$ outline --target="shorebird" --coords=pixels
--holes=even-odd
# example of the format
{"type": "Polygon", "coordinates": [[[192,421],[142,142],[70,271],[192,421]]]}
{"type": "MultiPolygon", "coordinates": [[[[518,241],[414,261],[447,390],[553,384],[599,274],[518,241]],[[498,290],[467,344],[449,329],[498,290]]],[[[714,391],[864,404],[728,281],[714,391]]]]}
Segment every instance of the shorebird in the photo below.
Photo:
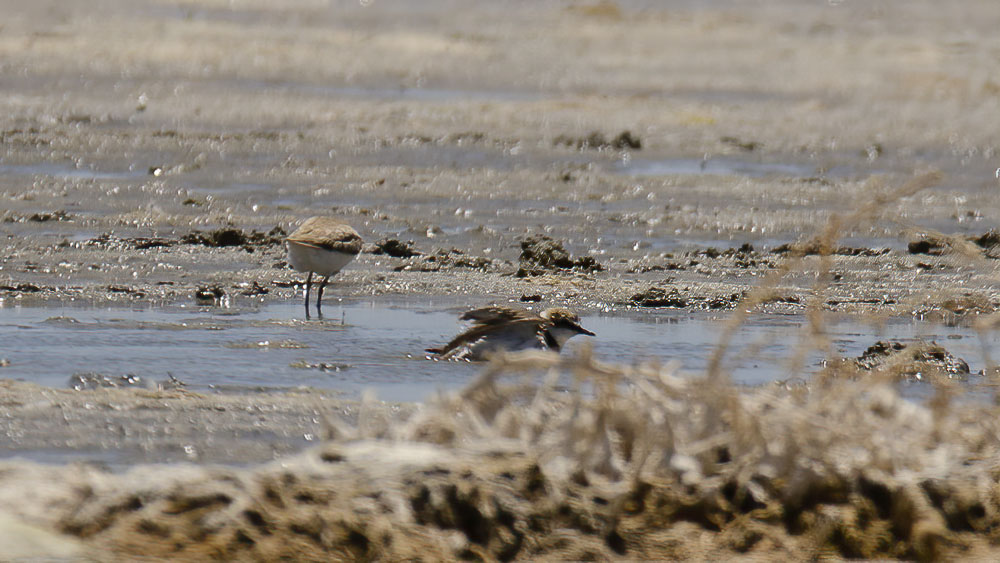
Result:
{"type": "Polygon", "coordinates": [[[440,358],[476,361],[485,359],[489,354],[501,349],[505,350],[546,349],[558,352],[569,339],[579,334],[594,336],[594,333],[582,327],[578,316],[566,308],[548,308],[537,314],[523,309],[503,306],[493,306],[469,311],[460,316],[460,320],[471,320],[474,324],[441,348],[430,348],[426,350],[440,358]]]}
{"type": "Polygon", "coordinates": [[[286,245],[289,264],[297,271],[308,272],[305,294],[305,304],[306,318],[309,319],[309,297],[313,273],[324,276],[319,284],[316,305],[317,314],[322,318],[321,303],[324,288],[329,280],[358,255],[362,246],[362,239],[352,227],[334,218],[316,216],[308,219],[286,239],[286,245]]]}

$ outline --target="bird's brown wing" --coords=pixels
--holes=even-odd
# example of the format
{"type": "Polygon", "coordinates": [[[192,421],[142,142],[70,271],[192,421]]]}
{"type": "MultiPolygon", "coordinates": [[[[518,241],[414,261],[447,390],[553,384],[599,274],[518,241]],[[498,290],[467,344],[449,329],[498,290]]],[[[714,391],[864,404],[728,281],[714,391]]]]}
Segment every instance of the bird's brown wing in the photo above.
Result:
{"type": "Polygon", "coordinates": [[[468,311],[460,316],[460,320],[468,320],[473,321],[475,325],[492,326],[516,321],[529,320],[537,322],[541,320],[535,313],[520,308],[497,305],[472,310],[468,311]]]}
{"type": "Polygon", "coordinates": [[[347,224],[325,218],[315,217],[306,221],[287,238],[289,242],[357,255],[362,249],[362,240],[359,234],[347,224]]]}
{"type": "MultiPolygon", "coordinates": [[[[446,345],[440,348],[429,348],[425,351],[443,356],[456,349],[464,345],[471,344],[486,336],[499,328],[496,324],[474,324],[471,328],[461,333],[454,338],[446,345]]],[[[536,330],[541,328],[538,318],[529,318],[514,320],[505,323],[504,330],[530,329],[531,326],[536,327],[536,330]]]]}

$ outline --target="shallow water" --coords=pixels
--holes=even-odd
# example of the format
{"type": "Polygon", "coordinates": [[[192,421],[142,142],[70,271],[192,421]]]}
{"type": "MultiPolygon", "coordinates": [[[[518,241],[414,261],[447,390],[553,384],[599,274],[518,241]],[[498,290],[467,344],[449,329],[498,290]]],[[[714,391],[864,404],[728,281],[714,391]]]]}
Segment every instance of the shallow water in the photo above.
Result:
{"type": "Polygon", "coordinates": [[[50,162],[45,163],[21,165],[17,164],[0,164],[0,176],[46,176],[71,179],[114,180],[121,180],[145,177],[149,174],[147,170],[130,169],[109,171],[86,167],[79,167],[72,164],[50,162]]]}
{"type": "MultiPolygon", "coordinates": [[[[73,375],[95,373],[116,381],[126,374],[138,376],[141,386],[175,377],[193,390],[251,392],[302,386],[338,390],[353,398],[371,388],[381,400],[420,401],[440,389],[459,389],[478,373],[477,364],[427,360],[424,348],[444,343],[461,328],[455,302],[430,301],[375,301],[328,302],[323,320],[304,320],[301,302],[239,307],[93,308],[77,306],[0,308],[0,358],[10,362],[0,370],[0,377],[63,388],[80,381],[73,375]]],[[[579,337],[570,342],[569,349],[589,343],[598,359],[615,362],[678,361],[689,374],[704,370],[717,344],[722,324],[719,318],[667,310],[645,310],[586,316],[582,324],[597,333],[597,338],[579,337]]],[[[738,383],[756,385],[811,373],[823,359],[818,353],[807,357],[802,373],[789,373],[788,360],[799,346],[805,320],[798,316],[759,316],[741,328],[731,342],[724,365],[738,383]]],[[[828,327],[838,355],[855,357],[878,339],[934,340],[968,362],[974,371],[984,368],[979,336],[971,329],[923,323],[890,324],[881,330],[853,322],[839,322],[828,327]]]]}
{"type": "Polygon", "coordinates": [[[729,175],[759,177],[779,176],[790,177],[813,176],[817,174],[816,166],[789,163],[761,162],[723,158],[694,159],[690,158],[654,159],[632,159],[616,168],[618,172],[629,175],[640,176],[687,175],[729,175]]]}

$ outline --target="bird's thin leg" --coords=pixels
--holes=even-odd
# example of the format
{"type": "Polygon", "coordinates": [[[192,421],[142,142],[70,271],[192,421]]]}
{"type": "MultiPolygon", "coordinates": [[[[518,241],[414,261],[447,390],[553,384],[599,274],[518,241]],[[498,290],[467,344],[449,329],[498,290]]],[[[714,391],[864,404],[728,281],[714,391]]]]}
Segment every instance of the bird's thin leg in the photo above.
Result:
{"type": "Polygon", "coordinates": [[[318,289],[316,306],[317,310],[317,314],[322,318],[321,307],[321,303],[324,289],[330,277],[331,276],[325,276],[320,283],[318,289]]]}
{"type": "Polygon", "coordinates": [[[309,309],[309,296],[311,285],[312,272],[309,272],[306,282],[305,297],[305,316],[307,320],[310,318],[309,309]]]}

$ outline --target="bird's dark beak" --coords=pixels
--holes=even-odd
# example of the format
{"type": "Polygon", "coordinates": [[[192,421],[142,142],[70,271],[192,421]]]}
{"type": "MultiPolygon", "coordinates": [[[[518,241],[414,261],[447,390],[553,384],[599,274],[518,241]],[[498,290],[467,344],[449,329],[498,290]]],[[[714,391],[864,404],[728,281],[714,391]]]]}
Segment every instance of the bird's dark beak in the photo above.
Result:
{"type": "Polygon", "coordinates": [[[581,334],[589,336],[596,336],[596,334],[595,333],[591,331],[586,329],[579,325],[575,325],[575,329],[581,334]]]}

